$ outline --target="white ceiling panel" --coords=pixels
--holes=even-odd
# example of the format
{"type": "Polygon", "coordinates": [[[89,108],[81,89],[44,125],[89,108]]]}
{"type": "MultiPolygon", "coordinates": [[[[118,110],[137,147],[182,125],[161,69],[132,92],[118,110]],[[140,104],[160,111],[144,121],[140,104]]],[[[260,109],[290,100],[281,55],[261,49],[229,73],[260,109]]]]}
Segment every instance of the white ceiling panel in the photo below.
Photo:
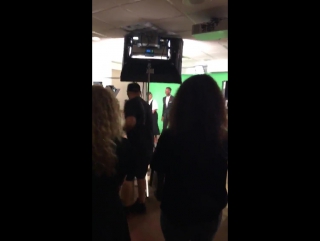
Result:
{"type": "Polygon", "coordinates": [[[167,0],[165,1],[171,2],[173,6],[174,6],[180,10],[185,13],[193,13],[201,11],[207,9],[209,9],[220,6],[227,5],[228,1],[229,0],[204,0],[203,3],[199,4],[193,4],[192,6],[190,3],[189,5],[187,0],[167,0]]]}
{"type": "Polygon", "coordinates": [[[103,22],[100,20],[93,18],[92,19],[92,31],[100,33],[102,33],[110,29],[111,29],[115,27],[109,24],[105,24],[107,23],[103,22]]]}
{"type": "Polygon", "coordinates": [[[164,0],[148,0],[146,1],[142,1],[128,5],[125,5],[125,8],[141,18],[148,20],[153,20],[169,18],[178,17],[176,16],[181,16],[181,12],[172,7],[173,6],[166,1],[164,0]]]}
{"type": "Polygon", "coordinates": [[[168,31],[177,32],[189,31],[190,33],[190,25],[192,25],[192,23],[188,18],[184,16],[180,16],[180,17],[165,19],[152,22],[157,26],[168,31]]]}
{"type": "Polygon", "coordinates": [[[120,7],[116,7],[108,10],[99,12],[92,15],[94,19],[95,18],[98,19],[108,24],[110,24],[117,27],[120,27],[129,23],[133,23],[138,22],[140,21],[139,17],[136,16],[124,8],[120,7]]]}
{"type": "Polygon", "coordinates": [[[209,53],[215,53],[224,52],[228,50],[225,48],[223,43],[219,41],[201,41],[203,44],[201,50],[201,51],[209,53]]]}
{"type": "Polygon", "coordinates": [[[104,32],[104,36],[105,34],[107,38],[122,38],[122,40],[124,35],[125,37],[126,32],[123,30],[119,28],[114,29],[108,30],[104,32]]]}
{"type": "Polygon", "coordinates": [[[211,59],[228,59],[228,52],[224,52],[226,53],[213,53],[209,55],[213,58],[211,59]]]}
{"type": "Polygon", "coordinates": [[[131,4],[137,2],[144,1],[148,1],[146,0],[113,0],[116,1],[118,5],[122,5],[131,4]]]}
{"type": "Polygon", "coordinates": [[[112,8],[117,6],[117,3],[115,1],[111,0],[92,0],[92,13],[98,12],[101,11],[112,8]]]}
{"type": "Polygon", "coordinates": [[[227,0],[202,0],[202,3],[191,5],[185,2],[186,0],[93,0],[92,5],[92,36],[98,36],[103,39],[108,38],[121,38],[119,44],[110,42],[112,59],[117,62],[122,62],[123,44],[123,38],[126,33],[122,28],[126,26],[132,26],[139,23],[148,23],[172,34],[176,34],[184,39],[184,48],[183,55],[188,58],[183,59],[183,63],[205,61],[221,59],[227,59],[228,51],[228,44],[227,39],[216,41],[201,41],[193,40],[191,33],[192,25],[198,23],[209,21],[211,17],[228,18],[228,4],[227,0]]]}

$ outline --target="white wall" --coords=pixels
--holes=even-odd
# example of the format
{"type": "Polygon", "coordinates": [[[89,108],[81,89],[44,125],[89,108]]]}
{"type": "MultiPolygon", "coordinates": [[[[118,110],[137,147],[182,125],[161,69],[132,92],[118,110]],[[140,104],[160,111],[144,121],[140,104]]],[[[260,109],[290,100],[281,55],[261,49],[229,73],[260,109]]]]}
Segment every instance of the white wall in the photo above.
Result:
{"type": "Polygon", "coordinates": [[[127,88],[127,82],[121,82],[120,79],[121,70],[114,70],[113,68],[112,73],[112,77],[119,78],[117,79],[112,79],[112,84],[118,89],[120,89],[119,94],[118,92],[117,98],[119,101],[120,105],[120,109],[123,110],[124,108],[124,103],[126,99],[128,99],[126,90],[127,88]]]}
{"type": "Polygon", "coordinates": [[[208,73],[219,72],[228,72],[228,59],[218,59],[220,60],[215,60],[209,61],[207,71],[208,73]]]}
{"type": "Polygon", "coordinates": [[[112,80],[105,77],[111,77],[112,73],[111,60],[110,51],[110,47],[107,40],[103,40],[103,41],[96,42],[92,42],[92,82],[102,82],[103,86],[110,85],[112,80]]]}
{"type": "MultiPolygon", "coordinates": [[[[121,70],[113,69],[112,72],[112,77],[116,79],[112,79],[112,85],[113,85],[118,89],[120,89],[120,91],[117,96],[117,98],[119,101],[120,105],[120,109],[123,110],[124,106],[125,100],[128,99],[127,92],[127,84],[128,86],[129,82],[121,82],[120,79],[121,70]]],[[[139,82],[138,83],[140,86],[142,91],[143,85],[143,83],[139,82]]]]}
{"type": "MultiPolygon", "coordinates": [[[[188,64],[183,65],[182,68],[182,74],[196,74],[196,71],[194,66],[205,65],[207,66],[207,71],[208,73],[219,72],[228,72],[228,60],[226,59],[220,59],[218,60],[205,61],[200,61],[188,62],[188,64]]],[[[122,64],[120,63],[113,62],[111,63],[112,69],[118,70],[121,70],[122,66],[122,64]]]]}
{"type": "Polygon", "coordinates": [[[197,66],[201,69],[199,66],[207,66],[207,73],[222,72],[228,72],[228,60],[226,59],[221,59],[217,60],[205,61],[200,61],[196,62],[196,61],[192,63],[188,63],[188,65],[184,65],[182,69],[182,74],[201,74],[195,66],[197,66]]]}

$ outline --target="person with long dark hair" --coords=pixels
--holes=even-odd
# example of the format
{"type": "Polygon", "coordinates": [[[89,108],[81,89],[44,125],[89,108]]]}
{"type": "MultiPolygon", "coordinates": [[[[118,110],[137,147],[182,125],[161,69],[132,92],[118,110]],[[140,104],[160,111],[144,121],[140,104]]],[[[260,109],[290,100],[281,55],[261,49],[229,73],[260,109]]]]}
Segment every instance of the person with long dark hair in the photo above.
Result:
{"type": "Polygon", "coordinates": [[[101,86],[92,86],[92,241],[99,241],[103,240],[114,241],[131,241],[124,208],[120,199],[119,193],[120,187],[124,180],[129,168],[130,158],[131,153],[129,144],[127,140],[121,137],[122,133],[119,104],[115,97],[114,93],[108,88],[101,86]]]}
{"type": "Polygon", "coordinates": [[[184,82],[178,90],[170,113],[169,128],[163,132],[158,141],[151,165],[152,169],[164,176],[164,183],[161,200],[161,227],[166,241],[211,241],[216,233],[221,219],[222,211],[227,206],[227,192],[226,187],[228,150],[227,145],[227,124],[225,104],[221,91],[216,82],[209,75],[197,75],[191,77],[184,82]]]}

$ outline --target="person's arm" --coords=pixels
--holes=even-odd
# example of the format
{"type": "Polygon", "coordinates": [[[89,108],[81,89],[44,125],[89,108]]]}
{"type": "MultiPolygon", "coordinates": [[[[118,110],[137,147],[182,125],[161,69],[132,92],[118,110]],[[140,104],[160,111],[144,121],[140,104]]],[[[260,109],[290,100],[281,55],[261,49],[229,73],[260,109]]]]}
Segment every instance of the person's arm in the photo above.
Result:
{"type": "Polygon", "coordinates": [[[171,107],[174,101],[174,96],[171,96],[170,100],[171,102],[171,107]]]}
{"type": "Polygon", "coordinates": [[[123,130],[127,132],[128,131],[132,129],[136,124],[136,115],[137,117],[136,109],[133,102],[128,101],[125,106],[124,110],[125,114],[125,123],[123,129],[123,130]]]}

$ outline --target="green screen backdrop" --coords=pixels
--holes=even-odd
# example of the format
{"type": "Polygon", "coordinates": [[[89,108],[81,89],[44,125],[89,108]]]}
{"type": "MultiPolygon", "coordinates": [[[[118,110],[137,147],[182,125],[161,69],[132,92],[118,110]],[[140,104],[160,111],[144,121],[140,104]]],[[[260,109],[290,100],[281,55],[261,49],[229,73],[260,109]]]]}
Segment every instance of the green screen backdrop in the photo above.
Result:
{"type": "MultiPolygon", "coordinates": [[[[173,91],[171,93],[174,97],[180,85],[178,84],[157,83],[150,83],[149,91],[153,94],[153,99],[155,99],[158,103],[158,123],[161,134],[163,127],[163,122],[161,121],[163,105],[163,97],[165,97],[165,91],[166,87],[170,87],[173,91]]],[[[226,72],[222,72],[218,73],[211,73],[207,75],[209,75],[216,81],[220,88],[222,88],[222,82],[226,80],[228,80],[228,73],[226,72]]],[[[181,75],[182,81],[183,82],[188,78],[192,76],[193,75],[181,75]]]]}

